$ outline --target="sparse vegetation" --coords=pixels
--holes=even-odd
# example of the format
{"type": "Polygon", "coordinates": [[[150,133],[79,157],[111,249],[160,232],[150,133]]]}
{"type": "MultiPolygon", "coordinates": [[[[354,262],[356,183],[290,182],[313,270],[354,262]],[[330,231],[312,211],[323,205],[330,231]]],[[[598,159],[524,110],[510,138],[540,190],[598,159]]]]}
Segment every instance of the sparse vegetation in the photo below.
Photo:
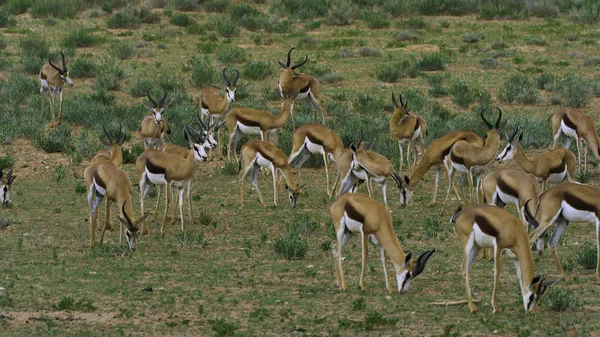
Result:
{"type": "Polygon", "coordinates": [[[501,102],[510,104],[510,103],[533,104],[538,103],[540,100],[539,92],[536,91],[533,84],[526,75],[520,74],[516,74],[507,78],[500,89],[498,96],[501,102]]]}

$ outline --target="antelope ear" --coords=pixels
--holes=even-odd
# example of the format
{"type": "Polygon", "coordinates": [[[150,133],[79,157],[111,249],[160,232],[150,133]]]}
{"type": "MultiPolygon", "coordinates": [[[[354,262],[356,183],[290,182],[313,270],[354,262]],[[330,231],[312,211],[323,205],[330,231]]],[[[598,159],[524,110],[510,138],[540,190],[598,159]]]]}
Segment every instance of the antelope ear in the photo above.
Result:
{"type": "Polygon", "coordinates": [[[410,182],[410,178],[406,175],[405,174],[404,179],[405,182],[408,186],[410,182]]]}
{"type": "Polygon", "coordinates": [[[124,225],[128,226],[128,222],[120,216],[118,216],[119,221],[124,225]]]}
{"type": "Polygon", "coordinates": [[[542,281],[542,276],[540,275],[536,275],[532,280],[530,285],[529,286],[529,290],[532,290],[534,286],[542,281]]]}
{"type": "Polygon", "coordinates": [[[142,223],[150,214],[151,213],[145,213],[143,216],[137,219],[136,224],[142,223]]]}
{"type": "Polygon", "coordinates": [[[309,184],[304,184],[302,185],[298,188],[297,188],[296,192],[298,193],[304,190],[308,185],[309,184]]]}
{"type": "Polygon", "coordinates": [[[405,262],[405,266],[407,266],[410,261],[412,257],[412,251],[411,253],[410,251],[406,253],[405,262]]]}

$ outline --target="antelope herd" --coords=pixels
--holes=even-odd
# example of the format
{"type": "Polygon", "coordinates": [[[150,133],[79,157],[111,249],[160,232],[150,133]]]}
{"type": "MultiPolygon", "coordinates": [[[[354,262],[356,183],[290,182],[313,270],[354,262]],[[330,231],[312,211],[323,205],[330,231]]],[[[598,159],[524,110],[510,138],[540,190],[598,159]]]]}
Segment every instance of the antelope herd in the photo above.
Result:
{"type": "MultiPolygon", "coordinates": [[[[494,125],[486,119],[484,109],[479,114],[488,129],[485,139],[473,131],[456,130],[426,144],[427,125],[424,118],[413,113],[401,95],[391,94],[395,109],[390,120],[390,133],[398,141],[400,156],[397,172],[388,158],[371,150],[375,140],[363,145],[362,133],[359,141],[346,148],[337,132],[327,128],[319,81],[311,75],[297,73],[296,69],[308,62],[308,56],[300,63],[291,65],[291,47],[285,64],[279,61],[281,72],[278,83],[281,96],[281,109],[278,115],[239,106],[232,107],[240,74],[234,69],[232,79],[222,70],[225,87],[213,86],[226,92],[223,96],[210,90],[203,91],[198,116],[192,116],[182,131],[188,147],[182,147],[167,143],[165,135],[169,133],[165,113],[172,100],[166,102],[167,90],[163,88],[163,96],[158,102],[147,92],[148,103],[143,103],[150,113],[142,119],[141,129],[145,150],[136,161],[135,170],[139,180],[140,212],[136,217],[132,205],[132,184],[127,173],[121,169],[122,157],[121,147],[128,137],[121,130],[113,137],[104,128],[107,150],[99,151],[83,174],[88,191],[90,246],[95,245],[94,232],[102,229],[101,243],[110,224],[110,204],[114,202],[119,206],[120,241],[124,233],[130,249],[136,249],[138,233],[148,233],[144,223],[149,214],[144,213],[144,200],[154,186],[160,190],[152,221],[156,220],[162,189],[166,190],[166,203],[160,233],[164,235],[172,194],[176,191],[182,232],[186,233],[183,211],[183,194],[186,190],[190,224],[194,221],[190,196],[191,183],[199,163],[210,160],[209,152],[219,147],[220,130],[224,123],[229,131],[227,159],[239,163],[240,203],[244,206],[244,179],[251,172],[251,183],[262,205],[266,206],[258,186],[258,177],[262,170],[272,175],[274,203],[278,207],[278,192],[283,179],[293,208],[307,185],[297,185],[292,169],[294,165],[299,169],[313,153],[323,156],[329,198],[338,198],[329,206],[337,240],[332,250],[337,284],[343,290],[347,289],[342,268],[342,249],[352,234],[360,234],[362,251],[361,289],[365,289],[364,278],[369,240],[379,246],[386,287],[391,292],[386,265],[386,254],[390,257],[396,272],[398,292],[408,291],[413,278],[421,274],[435,249],[427,250],[414,260],[411,253],[403,250],[394,232],[386,195],[386,181],[392,177],[400,193],[399,202],[403,207],[412,200],[417,186],[431,167],[437,167],[433,197],[429,205],[435,204],[442,169],[448,177],[448,187],[442,213],[452,190],[461,206],[450,219],[465,252],[461,267],[469,311],[476,311],[469,282],[470,267],[481,249],[491,249],[494,265],[492,308],[495,313],[501,255],[503,251],[514,260],[525,311],[531,311],[549,286],[556,282],[535,274],[531,244],[535,243],[541,255],[546,234],[553,229],[548,245],[557,268],[563,278],[568,279],[556,252],[558,241],[570,222],[593,222],[596,227],[597,250],[600,250],[600,190],[575,182],[576,166],[587,171],[587,148],[600,160],[600,142],[594,122],[579,110],[564,107],[551,116],[554,142],[551,150],[528,158],[522,147],[523,132],[515,125],[503,150],[497,156],[501,132],[507,123],[499,107],[494,125]],[[289,157],[273,143],[270,135],[283,127],[291,117],[293,128],[292,149],[289,157]],[[295,127],[294,101],[307,99],[313,113],[313,123],[295,127]],[[461,195],[452,182],[456,171],[464,174],[469,187],[469,195],[461,195]],[[518,168],[504,168],[484,174],[494,161],[501,162],[513,159],[518,168]],[[260,140],[251,140],[243,145],[238,159],[236,148],[243,135],[260,135],[260,140]],[[106,198],[106,221],[101,229],[98,223],[98,208],[106,198]],[[373,182],[381,184],[384,204],[374,201],[373,182]],[[555,148],[562,133],[569,137],[564,148],[555,148]],[[517,205],[518,217],[505,211],[505,205],[517,205]],[[578,158],[569,149],[572,136],[577,142],[578,158]],[[406,174],[400,175],[405,160],[402,145],[407,145],[406,174]],[[356,193],[362,182],[367,184],[368,195],[356,193]],[[330,177],[335,167],[337,174],[333,186],[330,177]],[[322,124],[317,124],[317,110],[321,111],[322,124]],[[474,199],[485,205],[471,205],[474,199]]],[[[63,84],[74,85],[68,73],[63,53],[61,68],[50,61],[40,69],[41,93],[48,89],[52,114],[51,127],[61,123],[63,84]],[[54,116],[54,99],[60,93],[60,110],[57,123],[54,116]]],[[[4,174],[0,171],[0,202],[9,205],[9,190],[16,177],[11,170],[4,174]]],[[[595,275],[600,281],[600,258],[595,275]]],[[[177,221],[174,205],[171,222],[177,221]]]]}

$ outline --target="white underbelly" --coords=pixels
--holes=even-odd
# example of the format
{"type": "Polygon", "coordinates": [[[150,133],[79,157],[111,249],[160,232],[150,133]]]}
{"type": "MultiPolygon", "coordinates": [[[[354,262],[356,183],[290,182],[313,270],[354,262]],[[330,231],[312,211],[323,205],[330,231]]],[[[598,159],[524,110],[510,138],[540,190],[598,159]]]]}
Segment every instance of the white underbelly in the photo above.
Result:
{"type": "Polygon", "coordinates": [[[571,128],[567,126],[566,125],[562,119],[561,122],[561,129],[564,134],[570,137],[577,138],[577,135],[576,130],[571,128]]]}
{"type": "Polygon", "coordinates": [[[145,168],[145,171],[147,178],[152,184],[157,185],[166,185],[167,183],[167,181],[165,177],[165,174],[156,174],[149,172],[147,168],[145,168]]]}
{"type": "Polygon", "coordinates": [[[98,184],[97,183],[94,177],[93,182],[93,184],[95,189],[98,195],[99,194],[103,196],[106,196],[106,189],[102,187],[98,184]]]}
{"type": "Polygon", "coordinates": [[[272,168],[273,164],[273,163],[262,156],[261,154],[257,152],[256,159],[256,163],[261,166],[264,167],[268,168],[272,168]]]}
{"type": "Polygon", "coordinates": [[[44,88],[49,88],[47,80],[43,79],[40,79],[41,83],[41,86],[44,88]]]}
{"type": "Polygon", "coordinates": [[[311,91],[310,88],[309,88],[307,92],[303,93],[299,93],[296,99],[297,100],[299,100],[306,99],[309,95],[311,91]]]}
{"type": "Polygon", "coordinates": [[[413,141],[417,139],[421,134],[421,127],[418,127],[415,131],[412,138],[413,141]]]}
{"type": "Polygon", "coordinates": [[[355,233],[362,233],[363,231],[363,224],[357,221],[352,219],[348,216],[346,212],[344,214],[344,222],[346,227],[350,232],[355,233]]]}
{"type": "Polygon", "coordinates": [[[310,142],[310,141],[307,136],[305,139],[305,146],[308,150],[310,152],[313,154],[322,154],[324,153],[324,149],[321,145],[310,142]]]}
{"type": "Polygon", "coordinates": [[[260,128],[258,127],[252,127],[244,125],[239,122],[237,122],[237,129],[241,132],[248,135],[256,135],[260,134],[260,128]]]}
{"type": "Polygon", "coordinates": [[[468,171],[466,167],[464,165],[452,162],[452,167],[456,170],[460,172],[466,172],[468,171]]]}
{"type": "Polygon", "coordinates": [[[565,169],[563,172],[559,173],[553,173],[549,175],[547,182],[555,184],[555,183],[559,183],[563,182],[566,176],[567,172],[566,166],[565,169]]]}
{"type": "Polygon", "coordinates": [[[477,245],[478,246],[484,248],[490,248],[495,247],[496,243],[496,238],[485,233],[481,231],[481,230],[477,223],[475,223],[474,222],[472,235],[474,236],[474,240],[477,245]]]}
{"type": "Polygon", "coordinates": [[[367,170],[361,169],[357,169],[359,170],[352,169],[352,174],[358,178],[358,179],[366,181],[368,179],[368,175],[366,171],[367,170]]]}
{"type": "Polygon", "coordinates": [[[578,210],[569,205],[566,201],[562,201],[561,205],[562,207],[562,215],[567,221],[574,222],[595,222],[596,216],[593,212],[581,210],[578,210]]]}
{"type": "Polygon", "coordinates": [[[506,204],[514,205],[518,205],[519,203],[519,199],[514,196],[507,194],[502,192],[499,187],[496,187],[496,190],[498,198],[504,202],[506,204]]]}
{"type": "Polygon", "coordinates": [[[209,117],[210,115],[210,113],[208,109],[202,108],[201,107],[201,112],[203,116],[209,117]]]}

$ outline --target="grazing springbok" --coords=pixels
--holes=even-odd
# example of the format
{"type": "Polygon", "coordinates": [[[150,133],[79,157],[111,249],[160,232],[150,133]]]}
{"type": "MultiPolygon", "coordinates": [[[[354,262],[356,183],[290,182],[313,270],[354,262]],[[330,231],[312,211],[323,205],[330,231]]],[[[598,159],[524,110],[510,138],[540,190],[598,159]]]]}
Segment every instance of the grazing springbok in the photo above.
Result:
{"type": "Polygon", "coordinates": [[[68,70],[66,66],[64,54],[60,52],[62,59],[62,69],[53,63],[51,59],[48,60],[48,63],[43,65],[40,70],[39,77],[41,84],[40,92],[41,96],[42,114],[44,113],[44,91],[48,90],[49,94],[51,113],[51,121],[50,126],[54,127],[61,124],[63,105],[63,91],[65,83],[72,87],[74,83],[70,78],[68,70]],[[55,120],[54,107],[54,103],[57,93],[59,93],[60,104],[60,108],[58,116],[58,121],[55,120]]]}

